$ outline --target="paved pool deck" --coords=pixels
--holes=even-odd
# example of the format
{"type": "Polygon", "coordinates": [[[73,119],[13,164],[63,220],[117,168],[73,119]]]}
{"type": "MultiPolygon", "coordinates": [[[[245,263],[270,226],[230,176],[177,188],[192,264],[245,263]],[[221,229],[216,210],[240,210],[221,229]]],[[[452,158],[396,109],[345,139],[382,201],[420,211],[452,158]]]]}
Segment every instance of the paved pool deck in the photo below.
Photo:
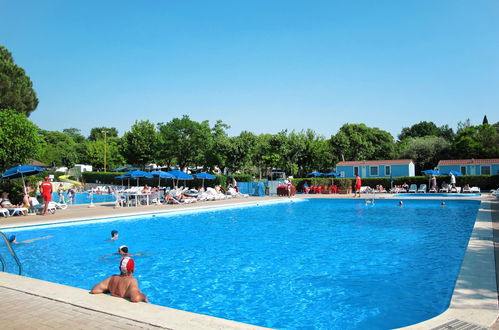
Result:
{"type": "MultiPolygon", "coordinates": [[[[0,328],[5,329],[107,329],[111,328],[124,329],[262,329],[256,326],[145,303],[132,303],[126,300],[105,295],[92,295],[85,290],[7,273],[0,272],[0,307],[3,312],[0,315],[0,328]]],[[[499,260],[499,200],[487,196],[479,198],[482,202],[449,309],[437,317],[403,329],[457,329],[466,325],[470,329],[499,329],[497,319],[499,315],[498,300],[499,260]]],[[[251,197],[245,198],[177,205],[155,205],[135,207],[117,208],[111,203],[98,204],[91,208],[86,205],[74,205],[65,210],[58,210],[56,214],[45,216],[34,215],[5,218],[0,218],[0,229],[40,224],[53,223],[160,212],[175,210],[224,206],[233,204],[262,202],[282,199],[285,197],[251,197]]],[[[352,198],[352,195],[298,195],[292,198],[352,198]]],[[[399,199],[388,195],[377,195],[379,199],[399,199]]]]}

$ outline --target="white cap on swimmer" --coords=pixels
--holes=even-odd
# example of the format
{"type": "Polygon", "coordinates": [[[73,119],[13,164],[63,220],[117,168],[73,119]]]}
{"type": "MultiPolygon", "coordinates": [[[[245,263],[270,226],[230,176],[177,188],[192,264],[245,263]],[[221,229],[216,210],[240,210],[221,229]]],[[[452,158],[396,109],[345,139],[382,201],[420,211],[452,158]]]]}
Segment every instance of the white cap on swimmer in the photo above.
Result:
{"type": "Polygon", "coordinates": [[[128,257],[123,257],[120,263],[120,272],[123,274],[130,274],[134,272],[134,261],[132,258],[128,257]]]}

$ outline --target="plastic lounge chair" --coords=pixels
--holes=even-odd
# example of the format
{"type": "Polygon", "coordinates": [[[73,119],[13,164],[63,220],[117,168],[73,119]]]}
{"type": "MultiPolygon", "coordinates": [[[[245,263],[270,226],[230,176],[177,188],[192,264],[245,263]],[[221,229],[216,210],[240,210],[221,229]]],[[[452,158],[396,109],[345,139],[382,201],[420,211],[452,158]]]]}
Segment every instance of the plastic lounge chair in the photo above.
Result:
{"type": "Polygon", "coordinates": [[[448,193],[449,191],[447,187],[443,187],[438,191],[444,193],[448,193]]]}
{"type": "Polygon", "coordinates": [[[417,191],[417,185],[415,184],[411,184],[409,189],[408,192],[411,193],[416,193],[417,191]]]}
{"type": "Polygon", "coordinates": [[[419,193],[426,193],[426,184],[420,184],[420,186],[418,190],[416,191],[419,193]]]}
{"type": "Polygon", "coordinates": [[[10,214],[7,208],[0,208],[0,214],[4,216],[5,217],[11,216],[10,215],[10,214]]]}
{"type": "MultiPolygon", "coordinates": [[[[31,199],[33,208],[38,215],[39,214],[43,213],[44,208],[44,204],[37,202],[39,201],[35,198],[34,198],[31,199]]],[[[56,206],[55,206],[49,202],[49,204],[47,210],[48,213],[54,214],[56,210],[56,206]]]]}
{"type": "Polygon", "coordinates": [[[471,187],[470,190],[471,193],[480,193],[481,191],[479,187],[473,186],[475,187],[471,187]]]}
{"type": "Polygon", "coordinates": [[[27,215],[29,210],[27,208],[21,207],[11,207],[13,208],[8,208],[8,213],[9,211],[10,216],[18,215],[22,215],[26,216],[27,215]]]}

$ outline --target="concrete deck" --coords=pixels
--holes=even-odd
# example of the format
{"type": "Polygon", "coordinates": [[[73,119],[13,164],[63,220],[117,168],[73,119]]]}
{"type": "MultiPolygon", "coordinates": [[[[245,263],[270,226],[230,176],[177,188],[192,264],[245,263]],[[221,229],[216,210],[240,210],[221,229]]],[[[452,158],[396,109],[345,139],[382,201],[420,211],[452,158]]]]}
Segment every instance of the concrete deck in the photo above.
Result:
{"type": "MultiPolygon", "coordinates": [[[[48,282],[0,272],[0,308],[4,311],[0,317],[1,329],[106,329],[110,328],[127,329],[143,328],[148,329],[158,328],[177,329],[260,329],[259,327],[144,303],[131,303],[126,300],[103,295],[91,295],[85,290],[48,282]]],[[[499,313],[496,284],[499,280],[497,276],[494,252],[499,254],[499,231],[499,201],[493,198],[481,197],[482,203],[449,309],[437,317],[404,329],[429,329],[443,326],[447,329],[454,329],[448,325],[468,323],[478,328],[491,328],[499,330],[499,323],[495,324],[499,313]]],[[[213,207],[234,204],[282,199],[284,197],[252,197],[245,199],[237,199],[180,205],[146,206],[114,209],[113,204],[100,204],[90,209],[87,205],[70,206],[67,210],[58,210],[55,215],[43,216],[32,215],[21,217],[0,218],[0,229],[31,225],[93,219],[140,214],[147,214],[172,210],[213,207]]],[[[323,195],[300,195],[292,198],[350,198],[353,196],[323,195]]],[[[392,198],[388,194],[376,198],[392,198]]]]}

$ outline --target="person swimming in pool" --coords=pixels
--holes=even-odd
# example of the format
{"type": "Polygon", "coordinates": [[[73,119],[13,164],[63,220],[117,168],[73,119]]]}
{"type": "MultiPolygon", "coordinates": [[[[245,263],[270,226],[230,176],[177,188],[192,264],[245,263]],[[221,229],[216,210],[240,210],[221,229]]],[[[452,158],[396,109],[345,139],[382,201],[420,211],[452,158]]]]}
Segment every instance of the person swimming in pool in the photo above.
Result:
{"type": "Polygon", "coordinates": [[[23,241],[18,242],[16,238],[16,235],[11,235],[9,238],[9,243],[12,244],[23,244],[32,243],[39,240],[48,239],[54,237],[52,236],[46,236],[38,238],[30,239],[23,241]]]}
{"type": "Polygon", "coordinates": [[[398,203],[399,206],[403,206],[403,201],[399,201],[399,205],[398,203]]]}
{"type": "Polygon", "coordinates": [[[98,260],[106,259],[113,256],[119,256],[124,257],[129,256],[127,257],[134,256],[142,256],[145,254],[141,253],[130,254],[129,251],[128,247],[125,245],[123,245],[118,248],[118,252],[111,254],[109,254],[97,259],[98,260]]]}
{"type": "Polygon", "coordinates": [[[133,278],[134,268],[134,261],[130,256],[126,256],[121,259],[119,268],[120,270],[120,275],[113,275],[93,287],[90,293],[95,294],[108,293],[116,297],[127,298],[132,302],[148,302],[147,296],[140,291],[137,279],[133,278]]]}
{"type": "Polygon", "coordinates": [[[119,235],[118,231],[116,230],[112,230],[111,233],[111,238],[108,240],[117,240],[119,235]]]}

